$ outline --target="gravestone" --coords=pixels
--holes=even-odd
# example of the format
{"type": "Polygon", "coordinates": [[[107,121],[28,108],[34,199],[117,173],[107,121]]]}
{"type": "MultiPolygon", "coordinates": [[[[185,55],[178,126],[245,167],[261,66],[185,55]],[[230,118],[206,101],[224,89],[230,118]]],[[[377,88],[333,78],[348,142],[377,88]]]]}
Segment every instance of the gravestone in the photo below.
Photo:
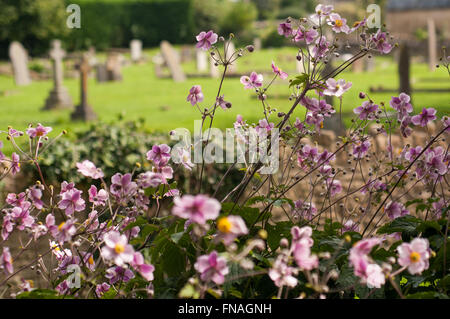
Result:
{"type": "Polygon", "coordinates": [[[172,78],[175,82],[182,82],[186,80],[186,77],[181,67],[180,61],[179,57],[177,53],[170,44],[170,43],[166,41],[162,41],[160,45],[161,53],[166,65],[167,65],[170,71],[172,78]]]}
{"type": "Polygon", "coordinates": [[[399,82],[400,80],[399,89],[399,93],[403,92],[411,96],[410,73],[410,58],[408,45],[404,42],[400,45],[400,50],[398,66],[399,82]]]}
{"type": "Polygon", "coordinates": [[[262,48],[262,43],[261,38],[258,37],[254,39],[253,44],[255,50],[261,50],[262,48]]]}
{"type": "Polygon", "coordinates": [[[435,69],[437,61],[437,46],[436,31],[435,24],[434,20],[430,18],[430,19],[427,20],[428,34],[428,56],[429,68],[432,72],[435,69]]]}
{"type": "Polygon", "coordinates": [[[50,56],[52,60],[53,68],[53,76],[54,88],[50,93],[47,99],[45,104],[44,109],[47,110],[62,108],[72,108],[73,104],[72,100],[67,90],[63,85],[63,59],[65,55],[65,51],[61,47],[61,40],[52,40],[52,48],[50,52],[50,56]]]}
{"type": "Polygon", "coordinates": [[[182,63],[186,62],[190,62],[192,59],[192,46],[184,45],[181,48],[180,58],[180,62],[182,63]]]}
{"type": "Polygon", "coordinates": [[[91,67],[96,66],[98,62],[96,56],[96,51],[95,47],[91,46],[88,51],[89,63],[91,67]]]}
{"type": "Polygon", "coordinates": [[[375,56],[371,56],[370,58],[368,57],[364,58],[364,71],[369,72],[373,71],[375,67],[375,56]]]}
{"type": "Polygon", "coordinates": [[[237,54],[232,55],[234,54],[236,50],[234,43],[232,41],[229,41],[225,42],[226,49],[225,56],[225,60],[229,60],[231,56],[233,56],[232,60],[235,60],[232,64],[228,66],[227,73],[231,73],[232,74],[237,72],[237,54]]]}
{"type": "Polygon", "coordinates": [[[365,63],[365,58],[360,58],[356,60],[352,63],[352,72],[356,73],[360,73],[363,72],[365,63]]]}
{"type": "Polygon", "coordinates": [[[196,59],[197,71],[201,73],[207,71],[208,67],[208,56],[206,51],[202,50],[196,50],[196,59]]]}
{"type": "Polygon", "coordinates": [[[153,64],[154,62],[154,71],[157,78],[161,78],[163,77],[163,73],[162,68],[164,64],[164,60],[161,55],[157,54],[152,59],[153,64]]]}
{"type": "Polygon", "coordinates": [[[91,68],[89,64],[89,59],[87,55],[83,55],[82,60],[79,66],[80,76],[80,103],[75,110],[71,115],[72,120],[78,120],[87,121],[96,120],[97,116],[88,102],[88,78],[89,72],[91,68]]]}
{"type": "Polygon", "coordinates": [[[101,83],[109,81],[108,80],[108,75],[106,67],[106,65],[102,63],[96,65],[96,76],[97,82],[101,83]]]}
{"type": "Polygon", "coordinates": [[[122,61],[121,54],[116,52],[110,52],[107,57],[106,65],[106,69],[109,81],[122,81],[122,77],[121,68],[122,61]]]}
{"type": "Polygon", "coordinates": [[[214,59],[210,56],[210,77],[213,78],[218,78],[220,76],[219,71],[219,66],[216,66],[215,63],[216,63],[214,59]]]}
{"type": "Polygon", "coordinates": [[[28,60],[27,52],[19,42],[15,41],[10,44],[9,51],[9,56],[11,60],[13,69],[15,83],[19,86],[24,86],[30,84],[31,80],[27,64],[28,60]]]}
{"type": "Polygon", "coordinates": [[[140,40],[135,39],[130,42],[131,58],[132,62],[137,63],[141,61],[142,57],[142,41],[140,40]]]}

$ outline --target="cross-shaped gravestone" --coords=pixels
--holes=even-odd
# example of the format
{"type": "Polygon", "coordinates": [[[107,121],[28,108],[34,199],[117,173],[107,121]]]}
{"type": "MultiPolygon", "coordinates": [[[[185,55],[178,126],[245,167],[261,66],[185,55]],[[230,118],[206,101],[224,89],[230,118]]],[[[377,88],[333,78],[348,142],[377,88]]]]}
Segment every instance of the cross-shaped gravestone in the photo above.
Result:
{"type": "Polygon", "coordinates": [[[28,61],[27,52],[19,42],[14,41],[10,45],[9,50],[9,54],[12,64],[14,74],[14,78],[16,85],[23,86],[30,84],[31,80],[27,64],[28,61]]]}
{"type": "Polygon", "coordinates": [[[80,73],[80,104],[76,107],[75,111],[71,115],[72,120],[81,120],[85,121],[96,120],[97,116],[90,105],[89,106],[88,101],[87,92],[88,94],[87,85],[89,72],[91,68],[89,64],[89,59],[87,55],[83,55],[81,63],[79,67],[80,73]]]}
{"type": "Polygon", "coordinates": [[[172,78],[175,82],[182,82],[186,80],[186,77],[183,71],[181,66],[180,59],[177,53],[170,44],[170,43],[166,41],[162,41],[160,45],[161,51],[162,56],[164,60],[170,71],[172,78]]]}
{"type": "Polygon", "coordinates": [[[44,109],[47,110],[62,108],[69,108],[73,107],[72,100],[67,90],[63,85],[63,65],[62,61],[65,55],[65,51],[61,47],[61,42],[58,40],[52,40],[52,48],[50,52],[50,56],[52,60],[53,66],[53,74],[54,88],[50,92],[45,104],[44,109]]]}

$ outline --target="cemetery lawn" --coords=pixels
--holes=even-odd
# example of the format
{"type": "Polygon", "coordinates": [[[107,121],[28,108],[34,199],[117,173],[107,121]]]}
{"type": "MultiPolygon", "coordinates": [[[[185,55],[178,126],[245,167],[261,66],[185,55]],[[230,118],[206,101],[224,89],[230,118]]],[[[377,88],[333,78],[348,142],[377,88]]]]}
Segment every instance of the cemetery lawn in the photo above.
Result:
{"type": "MultiPolygon", "coordinates": [[[[156,79],[151,59],[160,49],[151,49],[145,51],[148,58],[146,63],[138,65],[130,65],[123,68],[123,82],[96,83],[95,74],[89,79],[88,90],[88,99],[90,104],[97,113],[101,121],[114,122],[121,113],[126,121],[144,118],[147,132],[158,131],[167,132],[180,126],[193,130],[193,121],[200,119],[198,110],[185,100],[191,85],[201,85],[205,96],[204,107],[213,104],[218,89],[219,79],[203,78],[189,78],[185,83],[174,83],[170,78],[156,79]]],[[[88,128],[90,124],[70,121],[71,110],[41,111],[52,85],[52,81],[34,81],[31,85],[24,87],[16,87],[12,77],[0,75],[0,108],[2,112],[0,119],[0,130],[6,130],[9,125],[23,131],[30,122],[43,124],[55,128],[49,136],[55,136],[65,128],[69,133],[68,137],[72,137],[75,130],[88,128]]],[[[387,88],[398,88],[397,67],[390,57],[376,57],[376,67],[373,71],[364,73],[353,73],[347,70],[339,76],[353,83],[353,87],[344,96],[342,109],[345,114],[351,114],[353,108],[361,104],[357,94],[361,91],[369,92],[369,87],[382,85],[387,88]]],[[[226,78],[223,87],[226,100],[232,102],[232,108],[225,111],[219,108],[213,126],[224,129],[232,126],[237,114],[241,114],[249,122],[255,122],[262,117],[262,106],[253,98],[254,92],[244,89],[238,78],[226,78]]],[[[281,49],[267,49],[247,55],[238,61],[238,73],[249,73],[253,70],[271,72],[271,65],[272,60],[289,74],[289,78],[295,76],[295,59],[296,51],[293,47],[281,49]]],[[[412,64],[412,84],[414,88],[450,88],[450,81],[445,69],[439,69],[430,73],[426,64],[412,64]]],[[[450,93],[413,93],[412,98],[416,113],[424,107],[435,107],[439,116],[450,113],[450,93]]],[[[269,94],[268,104],[280,111],[287,111],[292,103],[285,98],[270,99],[271,94],[289,96],[288,80],[275,82],[269,94]]],[[[79,103],[79,79],[65,79],[64,84],[68,89],[75,104],[79,103]]],[[[377,103],[384,101],[387,105],[393,93],[372,93],[371,98],[377,103]]],[[[183,65],[184,71],[189,74],[195,73],[195,59],[183,65]]],[[[293,116],[304,117],[304,108],[299,106],[293,116]]],[[[272,74],[266,73],[265,83],[271,80],[272,74]]],[[[5,143],[5,153],[10,153],[9,143],[5,143]]],[[[5,133],[0,138],[5,142],[5,133]]],[[[99,55],[99,60],[103,59],[104,55],[99,55]]]]}

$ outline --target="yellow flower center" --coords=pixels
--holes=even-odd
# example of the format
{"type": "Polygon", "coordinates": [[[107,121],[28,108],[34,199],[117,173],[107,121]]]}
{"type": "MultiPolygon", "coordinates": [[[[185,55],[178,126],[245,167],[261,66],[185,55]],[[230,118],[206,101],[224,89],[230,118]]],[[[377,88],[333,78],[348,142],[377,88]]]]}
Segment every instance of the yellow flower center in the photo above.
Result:
{"type": "Polygon", "coordinates": [[[228,218],[227,217],[223,217],[218,220],[217,227],[222,233],[228,233],[231,231],[232,225],[228,218]]]}
{"type": "Polygon", "coordinates": [[[359,26],[357,25],[361,22],[359,21],[357,21],[353,24],[353,27],[359,26]]]}
{"type": "Polygon", "coordinates": [[[114,249],[117,254],[119,254],[123,253],[125,249],[124,245],[123,245],[119,243],[116,244],[114,249]]]}
{"type": "Polygon", "coordinates": [[[64,227],[65,223],[66,222],[62,222],[58,227],[58,229],[60,232],[63,227],[64,227]]]}
{"type": "Polygon", "coordinates": [[[94,263],[93,257],[91,255],[88,260],[88,263],[91,265],[95,264],[94,263]]]}
{"type": "Polygon", "coordinates": [[[343,25],[343,21],[339,19],[338,18],[335,22],[335,25],[338,27],[342,27],[343,25]]]}
{"type": "Polygon", "coordinates": [[[32,289],[34,286],[34,281],[32,280],[26,280],[26,283],[27,281],[32,289]]]}
{"type": "Polygon", "coordinates": [[[340,85],[338,84],[336,84],[336,89],[339,89],[340,87],[340,85]]]}
{"type": "Polygon", "coordinates": [[[410,261],[413,263],[419,262],[421,258],[420,254],[417,252],[412,252],[410,255],[410,261]]]}
{"type": "Polygon", "coordinates": [[[39,131],[36,133],[37,134],[35,135],[40,137],[44,135],[44,132],[40,131],[39,131]]]}

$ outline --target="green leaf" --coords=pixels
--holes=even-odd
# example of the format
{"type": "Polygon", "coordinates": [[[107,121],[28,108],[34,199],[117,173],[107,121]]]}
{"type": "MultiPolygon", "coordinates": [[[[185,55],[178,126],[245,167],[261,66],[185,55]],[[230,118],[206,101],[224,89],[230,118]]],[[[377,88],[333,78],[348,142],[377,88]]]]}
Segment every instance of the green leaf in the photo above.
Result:
{"type": "Polygon", "coordinates": [[[172,242],[168,242],[161,257],[162,261],[162,265],[164,270],[169,276],[173,277],[180,276],[180,274],[186,272],[186,258],[185,254],[181,248],[180,248],[172,242]]]}
{"type": "Polygon", "coordinates": [[[417,232],[416,230],[418,226],[421,222],[421,220],[411,215],[408,215],[397,218],[391,222],[379,228],[377,232],[379,234],[389,234],[393,233],[398,232],[404,233],[410,236],[417,232]]]}
{"type": "MultiPolygon", "coordinates": [[[[28,292],[24,292],[16,296],[17,299],[62,299],[64,296],[58,294],[56,291],[48,289],[36,289],[28,292]]],[[[65,298],[71,298],[70,296],[66,296],[65,298]]]]}
{"type": "Polygon", "coordinates": [[[308,74],[304,73],[302,73],[302,74],[296,77],[295,78],[295,79],[290,81],[290,83],[289,87],[295,86],[298,85],[302,85],[307,81],[309,77],[308,74]]]}

